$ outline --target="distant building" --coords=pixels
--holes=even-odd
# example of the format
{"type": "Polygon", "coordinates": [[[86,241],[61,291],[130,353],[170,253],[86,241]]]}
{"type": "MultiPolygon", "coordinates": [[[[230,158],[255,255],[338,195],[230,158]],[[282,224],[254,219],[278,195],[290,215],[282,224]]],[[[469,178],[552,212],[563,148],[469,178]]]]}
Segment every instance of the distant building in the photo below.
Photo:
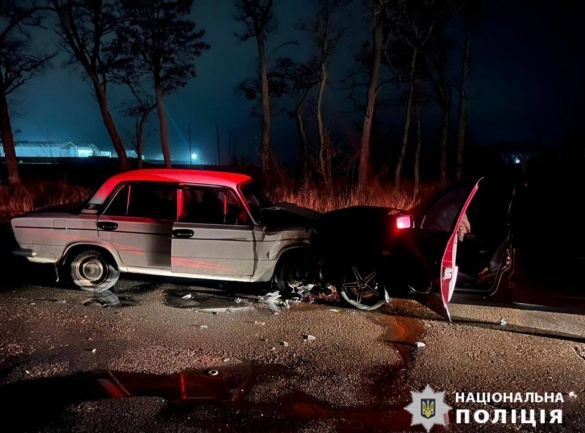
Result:
{"type": "MultiPolygon", "coordinates": [[[[86,157],[112,157],[112,151],[102,151],[99,147],[94,144],[81,145],[77,145],[72,142],[58,143],[39,141],[16,141],[15,148],[17,158],[52,158],[75,157],[83,158],[86,157]]],[[[4,149],[0,147],[0,157],[5,157],[4,149]]]]}

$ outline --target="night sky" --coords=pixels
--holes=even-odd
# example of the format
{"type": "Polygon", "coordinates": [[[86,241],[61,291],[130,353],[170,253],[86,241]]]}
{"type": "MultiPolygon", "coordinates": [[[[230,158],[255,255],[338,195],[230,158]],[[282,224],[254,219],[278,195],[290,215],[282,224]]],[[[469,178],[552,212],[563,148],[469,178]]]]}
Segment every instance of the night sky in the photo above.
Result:
{"type": "MultiPolygon", "coordinates": [[[[580,30],[584,17],[576,3],[565,0],[561,2],[485,0],[481,18],[472,38],[468,134],[470,146],[506,143],[533,143],[539,145],[560,145],[575,137],[583,115],[584,52],[580,30]]],[[[205,40],[212,48],[195,60],[197,75],[188,85],[166,99],[172,156],[174,160],[188,160],[188,133],[190,129],[193,151],[198,153],[206,163],[217,163],[215,124],[219,125],[223,154],[227,154],[228,133],[231,128],[235,133],[238,155],[255,161],[261,133],[259,119],[251,118],[252,103],[233,91],[240,80],[255,74],[257,66],[257,48],[254,40],[239,42],[233,32],[243,31],[243,25],[233,19],[235,12],[233,0],[195,0],[193,18],[198,27],[206,30],[205,40]]],[[[55,142],[93,143],[105,150],[113,150],[96,104],[90,93],[89,86],[80,79],[80,69],[62,69],[64,56],[53,60],[53,68],[38,76],[12,95],[13,128],[20,130],[15,140],[49,140],[55,142]]],[[[360,134],[355,125],[360,123],[363,113],[348,113],[351,109],[340,81],[351,69],[355,52],[370,35],[361,0],[355,0],[338,14],[347,30],[332,61],[330,83],[326,97],[325,118],[341,146],[357,146],[360,134]]],[[[299,46],[286,46],[272,56],[289,56],[299,60],[306,59],[312,51],[311,43],[305,33],[295,30],[294,25],[299,19],[310,20],[313,7],[309,0],[276,1],[275,14],[278,18],[278,31],[268,39],[268,51],[288,40],[299,39],[299,46]]],[[[294,121],[279,113],[273,121],[272,143],[282,162],[295,162],[297,136],[294,121]]],[[[129,96],[121,86],[109,89],[110,101],[122,137],[126,142],[133,125],[118,110],[129,96]]],[[[390,88],[389,106],[384,113],[386,127],[396,135],[401,133],[403,109],[397,105],[398,89],[390,88]]],[[[424,118],[425,146],[437,146],[439,119],[435,111],[428,109],[424,118]]],[[[151,119],[145,153],[147,158],[160,157],[156,114],[151,119]]],[[[455,62],[460,58],[463,33],[456,21],[449,33],[455,40],[455,62]]],[[[47,30],[37,41],[38,45],[54,51],[56,38],[47,30]]],[[[455,127],[458,95],[455,91],[453,126],[455,127]]],[[[286,106],[284,101],[274,102],[274,112],[286,106]]],[[[453,77],[459,73],[459,63],[454,63],[453,77]]]]}

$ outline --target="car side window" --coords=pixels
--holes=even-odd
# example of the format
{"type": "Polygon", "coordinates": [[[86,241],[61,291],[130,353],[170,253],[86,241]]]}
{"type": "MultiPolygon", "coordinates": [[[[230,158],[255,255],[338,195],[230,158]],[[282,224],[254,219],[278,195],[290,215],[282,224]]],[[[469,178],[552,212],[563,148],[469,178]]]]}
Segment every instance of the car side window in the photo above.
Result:
{"type": "Polygon", "coordinates": [[[170,220],[175,220],[177,213],[177,185],[170,183],[143,182],[124,185],[118,192],[105,211],[103,215],[139,217],[170,220]]]}
{"type": "Polygon", "coordinates": [[[229,189],[213,187],[197,186],[189,186],[182,189],[183,203],[179,220],[182,222],[189,222],[207,224],[244,225],[250,224],[248,215],[234,195],[229,189]]]}
{"type": "Polygon", "coordinates": [[[126,216],[128,213],[128,195],[130,187],[128,183],[119,189],[115,196],[108,205],[104,212],[104,215],[121,216],[126,216]]]}

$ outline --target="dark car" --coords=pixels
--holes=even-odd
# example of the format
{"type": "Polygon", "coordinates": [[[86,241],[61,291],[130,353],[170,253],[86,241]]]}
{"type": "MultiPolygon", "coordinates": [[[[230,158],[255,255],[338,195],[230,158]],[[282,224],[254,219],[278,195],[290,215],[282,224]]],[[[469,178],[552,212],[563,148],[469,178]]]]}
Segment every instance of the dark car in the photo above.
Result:
{"type": "Polygon", "coordinates": [[[377,207],[353,207],[323,214],[310,240],[316,260],[319,264],[323,285],[334,285],[343,300],[354,307],[369,310],[378,308],[391,298],[415,298],[445,317],[449,317],[447,304],[455,293],[457,299],[496,299],[534,307],[553,307],[585,306],[585,284],[581,274],[585,271],[585,227],[574,218],[581,213],[579,200],[575,199],[585,186],[584,171],[565,169],[557,172],[549,169],[531,173],[498,171],[456,184],[407,211],[377,207]],[[462,220],[469,221],[468,232],[456,234],[462,220]]]}
{"type": "Polygon", "coordinates": [[[311,247],[314,260],[318,263],[322,285],[334,285],[343,300],[356,308],[370,310],[378,308],[393,297],[414,298],[448,318],[447,305],[454,291],[458,272],[456,261],[458,244],[457,229],[469,205],[479,186],[477,182],[456,185],[443,191],[438,195],[407,211],[383,207],[357,206],[323,213],[311,237],[311,247]]]}

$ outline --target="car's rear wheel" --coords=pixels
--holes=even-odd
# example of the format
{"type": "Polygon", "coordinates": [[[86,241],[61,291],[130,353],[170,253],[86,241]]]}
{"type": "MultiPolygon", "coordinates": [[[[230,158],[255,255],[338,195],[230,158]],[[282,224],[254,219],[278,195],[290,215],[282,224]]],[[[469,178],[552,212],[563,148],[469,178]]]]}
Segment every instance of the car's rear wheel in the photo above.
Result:
{"type": "Polygon", "coordinates": [[[376,269],[370,266],[354,264],[354,265],[345,266],[336,285],[338,291],[341,299],[347,304],[353,307],[363,310],[374,310],[380,308],[385,302],[383,287],[380,283],[379,279],[379,275],[376,269]]]}
{"type": "Polygon", "coordinates": [[[296,251],[288,253],[282,257],[280,259],[275,270],[273,282],[276,289],[283,294],[288,295],[299,293],[306,287],[309,277],[309,262],[306,253],[301,251],[296,251]]]}
{"type": "Polygon", "coordinates": [[[95,250],[87,250],[78,253],[72,260],[70,266],[72,283],[82,290],[93,292],[101,292],[110,289],[118,280],[120,273],[118,269],[113,265],[108,257],[99,251],[95,250]]]}

